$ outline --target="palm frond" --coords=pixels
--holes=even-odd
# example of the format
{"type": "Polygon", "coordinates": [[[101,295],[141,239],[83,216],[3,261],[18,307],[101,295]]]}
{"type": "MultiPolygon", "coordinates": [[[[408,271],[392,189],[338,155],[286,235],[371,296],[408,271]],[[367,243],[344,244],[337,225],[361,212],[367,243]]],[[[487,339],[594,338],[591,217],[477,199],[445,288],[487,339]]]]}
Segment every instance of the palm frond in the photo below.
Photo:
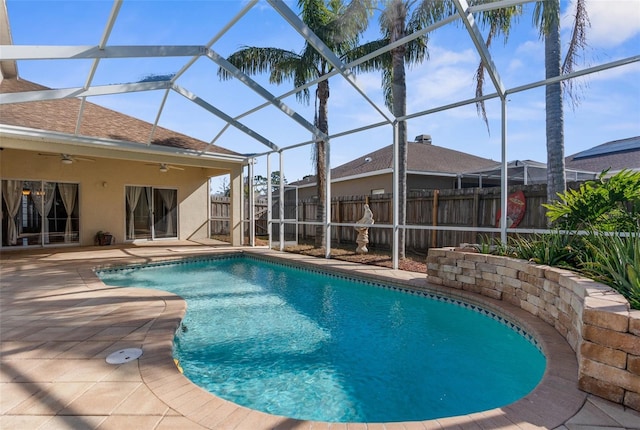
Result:
{"type": "MultiPolygon", "coordinates": [[[[301,60],[300,56],[294,52],[278,48],[245,47],[231,55],[226,59],[232,64],[240,70],[248,75],[252,75],[264,73],[270,73],[274,70],[277,70],[276,76],[271,75],[271,83],[279,83],[287,79],[287,74],[290,74],[291,70],[284,67],[283,64],[288,64],[291,68],[296,62],[301,60]]],[[[233,77],[228,71],[223,68],[218,68],[218,77],[223,80],[227,80],[233,77]]]]}
{"type": "MultiPolygon", "coordinates": [[[[587,42],[586,31],[590,26],[590,22],[585,4],[585,0],[576,0],[576,11],[569,46],[562,68],[562,74],[568,74],[573,72],[580,58],[580,54],[585,51],[588,45],[587,42]]],[[[563,81],[563,88],[568,97],[571,102],[571,106],[575,109],[580,102],[581,96],[580,88],[576,83],[577,81],[573,79],[563,81]]]]}

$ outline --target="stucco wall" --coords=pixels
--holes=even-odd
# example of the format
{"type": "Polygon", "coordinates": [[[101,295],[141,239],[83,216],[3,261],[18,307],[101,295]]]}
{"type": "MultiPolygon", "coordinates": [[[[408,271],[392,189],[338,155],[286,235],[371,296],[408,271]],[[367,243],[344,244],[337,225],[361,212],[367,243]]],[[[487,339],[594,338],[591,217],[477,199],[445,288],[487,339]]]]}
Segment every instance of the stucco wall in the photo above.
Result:
{"type": "MultiPolygon", "coordinates": [[[[392,194],[393,177],[391,173],[386,174],[366,177],[342,181],[333,181],[331,189],[332,197],[345,196],[369,196],[373,190],[383,189],[386,194],[392,194]]],[[[415,191],[439,189],[451,189],[457,187],[457,179],[448,177],[439,177],[420,175],[408,175],[408,183],[407,188],[411,191],[415,191]]],[[[299,189],[299,199],[304,200],[312,197],[316,195],[315,185],[304,187],[299,189]]]]}
{"type": "Polygon", "coordinates": [[[198,167],[186,167],[182,170],[171,169],[165,173],[160,172],[158,163],[151,165],[141,162],[90,157],[96,162],[80,161],[69,164],[61,164],[59,156],[44,156],[37,153],[4,148],[0,153],[0,178],[5,179],[40,180],[79,183],[80,245],[92,245],[95,233],[100,230],[112,232],[117,242],[122,242],[125,237],[125,186],[132,185],[176,189],[178,208],[178,239],[198,239],[207,237],[208,207],[209,195],[207,178],[216,171],[198,167]]]}
{"type": "Polygon", "coordinates": [[[443,249],[429,249],[427,260],[427,278],[430,283],[473,292],[511,303],[538,317],[554,327],[567,341],[575,352],[579,363],[579,388],[585,391],[640,411],[640,311],[631,309],[625,298],[607,286],[580,276],[573,272],[505,257],[443,249]]]}

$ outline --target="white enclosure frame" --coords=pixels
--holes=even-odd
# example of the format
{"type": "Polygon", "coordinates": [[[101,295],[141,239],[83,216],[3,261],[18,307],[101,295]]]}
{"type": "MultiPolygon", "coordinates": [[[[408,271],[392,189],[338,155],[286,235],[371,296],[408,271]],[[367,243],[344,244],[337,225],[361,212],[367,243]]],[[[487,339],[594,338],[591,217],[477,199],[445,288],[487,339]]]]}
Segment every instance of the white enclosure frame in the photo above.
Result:
{"type": "MultiPolygon", "coordinates": [[[[501,211],[506,214],[507,200],[507,99],[509,95],[640,61],[639,55],[603,64],[551,79],[547,79],[512,88],[505,88],[473,15],[477,12],[528,3],[532,0],[500,0],[471,8],[466,0],[453,0],[458,13],[373,53],[346,65],[320,40],[282,0],[266,0],[269,5],[335,68],[331,73],[278,96],[272,94],[213,50],[212,46],[257,4],[259,0],[251,0],[204,46],[110,46],[108,40],[124,0],[115,0],[101,39],[97,46],[28,46],[0,45],[0,61],[54,59],[92,59],[93,63],[83,87],[0,94],[0,104],[17,103],[79,97],[84,102],[89,97],[143,91],[165,91],[146,145],[151,144],[159,120],[170,92],[175,92],[224,121],[227,125],[209,142],[213,145],[229,126],[234,127],[268,148],[263,154],[246,154],[244,161],[249,170],[249,178],[253,178],[253,163],[257,157],[267,157],[268,226],[277,220],[280,224],[280,249],[284,248],[284,225],[290,221],[284,219],[284,187],[280,187],[280,205],[278,218],[274,218],[271,209],[272,197],[270,155],[278,154],[282,173],[284,162],[284,153],[289,150],[324,140],[327,148],[325,217],[326,259],[331,255],[331,226],[354,226],[347,223],[332,223],[330,219],[331,198],[330,153],[332,139],[379,127],[388,127],[393,138],[394,153],[393,198],[393,225],[376,228],[393,228],[393,267],[398,269],[398,234],[401,229],[456,230],[487,232],[499,232],[503,243],[508,233],[516,230],[507,228],[506,217],[502,217],[499,228],[465,228],[406,225],[398,225],[398,141],[397,122],[424,116],[486,100],[498,98],[501,102],[501,161],[502,165],[501,184],[501,211]],[[351,71],[353,67],[409,41],[424,35],[455,20],[461,20],[492,82],[495,92],[482,97],[469,99],[396,118],[385,108],[378,107],[357,84],[351,71]],[[381,122],[327,136],[281,100],[287,97],[337,75],[348,82],[356,91],[381,117],[381,122]],[[229,115],[176,82],[199,58],[206,58],[215,63],[263,98],[266,102],[234,117],[229,115]],[[187,61],[179,71],[168,79],[163,80],[112,85],[91,85],[101,58],[135,58],[163,56],[187,57],[187,61]],[[312,133],[313,139],[285,147],[281,147],[241,122],[243,118],[268,106],[274,106],[288,116],[295,125],[302,127],[312,133]]],[[[14,136],[33,132],[0,124],[0,135],[14,136]]],[[[250,245],[255,245],[254,210],[249,215],[249,229],[250,245]]],[[[83,112],[81,107],[74,138],[81,139],[79,133],[83,112]]],[[[183,150],[162,148],[165,152],[179,154],[183,150]]],[[[249,200],[253,206],[252,180],[249,200]]],[[[42,131],[41,135],[44,139],[53,135],[42,131]]],[[[518,233],[540,231],[518,229],[518,233]]],[[[317,225],[317,222],[299,222],[295,223],[317,225]]],[[[243,227],[245,218],[243,213],[241,217],[243,227]]]]}

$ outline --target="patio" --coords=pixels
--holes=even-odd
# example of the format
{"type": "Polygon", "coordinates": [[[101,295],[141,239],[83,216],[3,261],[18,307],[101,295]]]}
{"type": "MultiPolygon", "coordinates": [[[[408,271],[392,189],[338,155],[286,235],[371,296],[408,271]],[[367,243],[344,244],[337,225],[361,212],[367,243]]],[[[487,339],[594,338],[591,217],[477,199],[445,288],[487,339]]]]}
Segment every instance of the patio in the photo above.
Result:
{"type": "MultiPolygon", "coordinates": [[[[345,428],[394,429],[456,428],[548,428],[545,423],[558,422],[551,427],[573,429],[601,427],[614,428],[640,428],[640,414],[578,391],[575,384],[575,357],[549,326],[534,318],[524,321],[544,337],[545,350],[550,357],[547,375],[539,387],[525,399],[503,408],[470,415],[423,422],[380,424],[332,424],[301,421],[269,415],[247,409],[213,396],[194,385],[178,372],[171,356],[173,334],[185,311],[185,303],[174,295],[142,289],[104,287],[91,270],[99,266],[145,262],[236,250],[211,243],[164,241],[150,245],[27,250],[2,253],[1,306],[1,334],[0,427],[4,429],[92,428],[187,429],[345,428]],[[139,360],[119,365],[106,364],[105,359],[111,352],[130,347],[143,348],[144,354],[139,360]]],[[[280,257],[323,266],[332,270],[350,270],[369,277],[406,284],[418,288],[426,287],[425,275],[290,254],[276,253],[280,257]]],[[[269,249],[244,249],[249,252],[274,254],[269,249]]]]}

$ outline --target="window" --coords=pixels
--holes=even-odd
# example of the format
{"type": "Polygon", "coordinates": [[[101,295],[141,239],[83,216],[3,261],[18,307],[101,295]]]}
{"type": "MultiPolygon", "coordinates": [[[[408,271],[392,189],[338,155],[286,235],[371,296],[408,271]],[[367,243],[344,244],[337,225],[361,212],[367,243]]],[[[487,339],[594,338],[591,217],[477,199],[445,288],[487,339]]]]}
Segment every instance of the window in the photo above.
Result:
{"type": "Polygon", "coordinates": [[[66,243],[79,243],[79,211],[78,184],[23,180],[2,180],[2,246],[20,246],[57,244],[66,243]]]}
{"type": "Polygon", "coordinates": [[[384,187],[380,189],[372,189],[371,191],[371,195],[380,195],[385,193],[384,187]]]}

